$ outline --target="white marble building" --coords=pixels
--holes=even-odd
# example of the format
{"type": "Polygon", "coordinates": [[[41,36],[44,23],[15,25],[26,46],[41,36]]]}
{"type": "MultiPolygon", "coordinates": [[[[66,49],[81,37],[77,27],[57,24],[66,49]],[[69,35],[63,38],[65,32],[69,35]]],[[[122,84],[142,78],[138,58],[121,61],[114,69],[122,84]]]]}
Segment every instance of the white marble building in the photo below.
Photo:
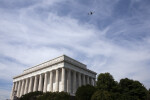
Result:
{"type": "Polygon", "coordinates": [[[64,91],[69,93],[72,95],[74,95],[76,91],[79,86],[88,84],[95,85],[96,73],[86,68],[86,65],[83,64],[65,55],[63,55],[61,56],[51,60],[35,66],[28,69],[24,70],[22,74],[17,76],[13,78],[13,85],[11,97],[13,96],[14,91],[17,91],[17,97],[19,97],[24,94],[35,91],[41,91],[45,92],[50,91],[52,92],[57,91],[64,91]]]}

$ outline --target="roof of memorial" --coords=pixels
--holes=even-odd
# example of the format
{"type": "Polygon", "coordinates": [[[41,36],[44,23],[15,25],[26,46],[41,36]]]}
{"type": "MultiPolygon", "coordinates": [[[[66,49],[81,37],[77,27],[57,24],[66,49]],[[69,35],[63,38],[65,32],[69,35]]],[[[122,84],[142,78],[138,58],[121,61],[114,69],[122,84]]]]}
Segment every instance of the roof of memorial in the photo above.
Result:
{"type": "Polygon", "coordinates": [[[47,61],[32,67],[24,70],[23,72],[24,73],[13,78],[16,78],[27,74],[33,72],[47,67],[50,66],[63,62],[66,62],[81,68],[86,70],[92,73],[96,74],[96,72],[92,71],[88,69],[87,69],[86,65],[80,62],[69,57],[65,55],[61,55],[63,56],[60,56],[51,60],[47,61]]]}

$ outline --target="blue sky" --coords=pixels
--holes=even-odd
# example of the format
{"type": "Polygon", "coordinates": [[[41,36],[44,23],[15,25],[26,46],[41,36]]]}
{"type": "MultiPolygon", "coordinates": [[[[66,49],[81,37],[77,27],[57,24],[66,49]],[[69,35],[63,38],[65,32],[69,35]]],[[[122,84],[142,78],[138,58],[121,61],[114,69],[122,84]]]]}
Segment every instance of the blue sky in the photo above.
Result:
{"type": "Polygon", "coordinates": [[[25,69],[64,54],[65,54],[77,60],[86,64],[88,68],[97,72],[98,73],[110,72],[118,82],[122,78],[127,77],[133,79],[138,80],[143,83],[146,88],[150,88],[150,79],[149,75],[150,71],[150,1],[148,0],[0,0],[0,100],[5,100],[5,98],[9,98],[12,82],[12,77],[21,73],[25,69]],[[88,15],[90,11],[96,12],[92,15],[88,15]]]}

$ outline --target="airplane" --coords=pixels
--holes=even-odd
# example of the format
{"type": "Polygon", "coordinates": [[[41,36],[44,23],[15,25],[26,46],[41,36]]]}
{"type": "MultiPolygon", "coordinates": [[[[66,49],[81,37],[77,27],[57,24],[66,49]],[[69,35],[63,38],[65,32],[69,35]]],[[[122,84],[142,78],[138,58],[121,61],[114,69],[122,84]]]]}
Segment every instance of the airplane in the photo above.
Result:
{"type": "Polygon", "coordinates": [[[88,14],[89,15],[93,15],[95,12],[90,11],[88,14]]]}

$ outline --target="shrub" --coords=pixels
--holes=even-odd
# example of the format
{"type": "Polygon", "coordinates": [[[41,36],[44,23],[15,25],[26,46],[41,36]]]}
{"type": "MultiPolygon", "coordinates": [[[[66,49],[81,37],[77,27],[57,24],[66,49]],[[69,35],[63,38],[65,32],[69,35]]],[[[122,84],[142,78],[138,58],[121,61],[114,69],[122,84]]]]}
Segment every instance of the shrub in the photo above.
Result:
{"type": "Polygon", "coordinates": [[[68,93],[64,92],[45,92],[47,93],[42,93],[44,94],[40,96],[36,99],[39,100],[69,100],[70,99],[70,95],[68,93]]]}
{"type": "Polygon", "coordinates": [[[95,92],[92,96],[91,100],[113,100],[112,97],[111,93],[107,91],[105,91],[99,90],[95,92]]]}
{"type": "Polygon", "coordinates": [[[96,88],[94,86],[90,85],[84,85],[86,86],[82,86],[78,88],[76,92],[76,96],[77,100],[91,100],[91,98],[93,94],[96,90],[96,88]]]}
{"type": "Polygon", "coordinates": [[[37,97],[43,94],[43,92],[39,91],[35,91],[37,92],[31,92],[21,96],[20,99],[21,100],[36,100],[37,97]]]}

